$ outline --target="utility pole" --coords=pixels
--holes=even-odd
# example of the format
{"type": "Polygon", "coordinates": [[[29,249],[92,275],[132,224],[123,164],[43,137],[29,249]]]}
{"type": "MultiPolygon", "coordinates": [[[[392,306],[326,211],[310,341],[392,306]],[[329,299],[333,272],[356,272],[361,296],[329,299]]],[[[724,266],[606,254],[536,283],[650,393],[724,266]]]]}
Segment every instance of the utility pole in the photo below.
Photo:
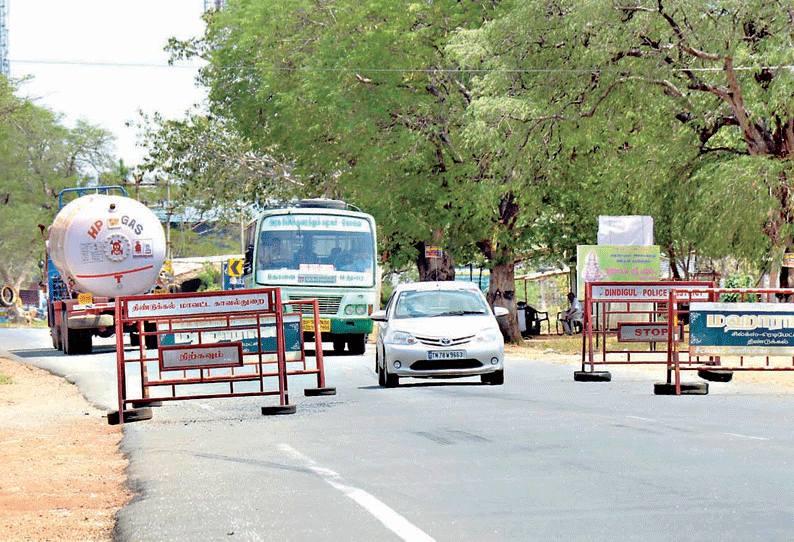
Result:
{"type": "Polygon", "coordinates": [[[9,51],[8,26],[8,7],[11,0],[0,0],[0,75],[10,78],[9,51]]]}
{"type": "Polygon", "coordinates": [[[216,11],[220,11],[226,7],[226,0],[204,0],[204,12],[212,10],[216,11]]]}

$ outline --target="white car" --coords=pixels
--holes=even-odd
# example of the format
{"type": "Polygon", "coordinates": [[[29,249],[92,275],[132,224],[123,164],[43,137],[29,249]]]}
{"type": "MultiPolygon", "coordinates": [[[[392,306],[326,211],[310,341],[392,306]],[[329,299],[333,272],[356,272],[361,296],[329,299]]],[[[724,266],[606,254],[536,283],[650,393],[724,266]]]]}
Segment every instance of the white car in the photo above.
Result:
{"type": "Polygon", "coordinates": [[[508,310],[497,306],[493,312],[476,284],[460,281],[404,283],[396,287],[385,309],[372,313],[372,319],[378,323],[376,351],[376,370],[380,386],[397,387],[401,377],[433,378],[452,378],[479,375],[483,383],[501,385],[504,381],[504,341],[495,317],[507,315],[508,310]]]}

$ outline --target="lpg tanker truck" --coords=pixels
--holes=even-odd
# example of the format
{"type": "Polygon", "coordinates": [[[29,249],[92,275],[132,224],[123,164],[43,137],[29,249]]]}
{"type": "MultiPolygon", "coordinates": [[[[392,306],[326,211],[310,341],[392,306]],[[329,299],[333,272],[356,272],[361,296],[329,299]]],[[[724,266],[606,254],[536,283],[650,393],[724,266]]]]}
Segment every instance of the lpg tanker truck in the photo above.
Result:
{"type": "MultiPolygon", "coordinates": [[[[157,280],[165,258],[166,244],[163,228],[155,214],[140,202],[127,197],[122,186],[101,186],[86,188],[72,188],[61,191],[59,195],[59,210],[46,236],[47,254],[48,320],[54,347],[68,355],[92,353],[94,336],[109,337],[115,333],[115,297],[142,294],[151,291],[157,280]],[[67,203],[65,199],[77,196],[67,203]]],[[[139,344],[140,335],[137,329],[126,330],[133,344],[139,344]]],[[[145,335],[146,348],[155,348],[156,336],[145,335]]]]}

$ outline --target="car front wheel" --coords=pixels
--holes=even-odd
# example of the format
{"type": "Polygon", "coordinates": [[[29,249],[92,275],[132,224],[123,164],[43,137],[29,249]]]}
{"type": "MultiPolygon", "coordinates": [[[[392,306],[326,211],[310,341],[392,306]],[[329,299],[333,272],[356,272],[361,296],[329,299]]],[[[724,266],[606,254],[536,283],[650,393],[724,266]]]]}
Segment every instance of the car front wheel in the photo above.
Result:
{"type": "Polygon", "coordinates": [[[481,375],[481,382],[485,384],[496,385],[503,385],[504,381],[504,370],[500,370],[495,372],[481,375]]]}

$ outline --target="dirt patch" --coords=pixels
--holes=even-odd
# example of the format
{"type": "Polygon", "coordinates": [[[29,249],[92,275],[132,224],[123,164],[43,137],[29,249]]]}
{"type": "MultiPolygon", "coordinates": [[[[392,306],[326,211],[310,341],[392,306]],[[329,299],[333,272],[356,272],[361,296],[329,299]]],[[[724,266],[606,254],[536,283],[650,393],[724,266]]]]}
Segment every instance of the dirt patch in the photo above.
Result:
{"type": "MultiPolygon", "coordinates": [[[[543,335],[526,340],[523,346],[505,345],[505,356],[516,359],[534,359],[550,363],[571,365],[573,370],[578,370],[581,363],[582,336],[543,335]]],[[[794,387],[794,370],[745,370],[734,371],[733,382],[740,383],[757,384],[767,388],[769,393],[790,393],[794,387]]],[[[628,365],[599,365],[596,370],[606,370],[613,373],[617,379],[622,371],[637,370],[658,376],[658,381],[663,381],[666,376],[666,369],[664,365],[636,364],[628,365]]],[[[780,357],[767,359],[762,357],[745,357],[742,361],[747,368],[768,366],[792,369],[792,357],[780,357]]],[[[682,370],[683,378],[698,381],[695,370],[682,370]]],[[[723,359],[723,365],[739,365],[739,358],[735,356],[723,359]]]]}
{"type": "Polygon", "coordinates": [[[0,471],[0,541],[110,541],[117,513],[133,496],[125,486],[127,461],[121,455],[118,447],[122,434],[119,426],[109,426],[102,412],[87,403],[75,386],[42,370],[0,358],[0,456],[2,460],[0,471]]]}

